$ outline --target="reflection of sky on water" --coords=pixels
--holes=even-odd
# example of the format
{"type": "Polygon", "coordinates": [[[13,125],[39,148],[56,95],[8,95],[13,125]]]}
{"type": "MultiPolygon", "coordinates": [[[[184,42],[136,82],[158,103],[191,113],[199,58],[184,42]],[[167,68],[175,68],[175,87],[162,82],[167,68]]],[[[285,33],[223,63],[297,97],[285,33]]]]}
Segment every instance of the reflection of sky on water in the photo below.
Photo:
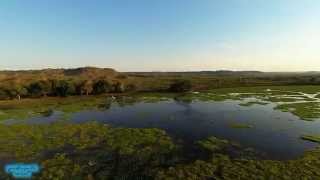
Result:
{"type": "Polygon", "coordinates": [[[303,134],[319,134],[320,130],[320,122],[317,121],[313,122],[302,121],[297,117],[289,113],[273,110],[274,104],[264,105],[256,105],[249,107],[243,107],[238,105],[240,101],[210,102],[204,102],[196,101],[191,103],[180,101],[166,101],[155,103],[138,103],[132,106],[128,106],[120,108],[116,106],[111,107],[111,109],[102,112],[94,111],[87,111],[75,113],[72,119],[73,122],[84,122],[88,120],[95,120],[111,124],[115,126],[132,127],[141,127],[145,128],[149,127],[160,128],[165,130],[176,137],[188,140],[197,140],[205,138],[209,136],[215,136],[238,142],[246,146],[257,148],[258,150],[266,152],[274,158],[286,159],[296,157],[302,154],[304,150],[314,148],[317,144],[305,141],[298,138],[303,134]],[[243,123],[253,125],[253,128],[247,129],[242,129],[230,128],[230,123],[243,123]]]}
{"type": "MultiPolygon", "coordinates": [[[[169,100],[155,103],[144,103],[142,102],[120,107],[117,103],[111,105],[110,109],[78,112],[71,115],[71,121],[77,123],[95,120],[121,127],[156,128],[160,128],[166,130],[169,134],[187,141],[193,141],[205,138],[209,136],[214,136],[238,142],[247,147],[252,147],[267,153],[271,158],[282,159],[294,158],[302,154],[305,150],[314,148],[317,144],[301,140],[300,136],[304,134],[320,134],[320,121],[309,122],[301,120],[297,117],[289,113],[273,110],[275,105],[271,103],[267,105],[255,105],[248,107],[239,106],[240,101],[208,102],[195,101],[191,102],[176,100],[169,100]],[[238,129],[229,127],[231,123],[242,123],[252,125],[254,128],[244,129],[238,129]]],[[[30,123],[45,123],[52,122],[59,118],[60,113],[54,112],[50,117],[39,117],[26,120],[30,123]]],[[[5,123],[12,123],[13,121],[5,121],[5,123]]]]}

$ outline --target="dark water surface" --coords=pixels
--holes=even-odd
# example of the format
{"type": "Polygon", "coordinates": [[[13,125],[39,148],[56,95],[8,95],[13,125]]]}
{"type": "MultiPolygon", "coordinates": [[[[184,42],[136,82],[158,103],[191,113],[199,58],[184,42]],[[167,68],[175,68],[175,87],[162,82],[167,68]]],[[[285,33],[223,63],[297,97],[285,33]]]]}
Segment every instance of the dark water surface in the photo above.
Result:
{"type": "MultiPolygon", "coordinates": [[[[265,153],[268,158],[275,159],[293,159],[299,157],[304,151],[317,147],[316,143],[305,141],[300,139],[301,135],[308,134],[320,134],[320,120],[311,122],[302,120],[290,113],[283,112],[273,109],[274,104],[262,105],[255,105],[248,107],[239,106],[240,101],[205,102],[195,101],[190,103],[172,100],[156,102],[151,103],[139,102],[132,105],[120,106],[115,103],[108,109],[99,111],[83,111],[71,114],[71,121],[75,123],[80,123],[93,120],[119,127],[146,128],[159,128],[164,130],[171,135],[184,141],[191,142],[204,139],[210,136],[214,136],[232,141],[237,142],[246,147],[250,147],[265,153]],[[253,128],[233,128],[229,126],[234,123],[241,123],[251,125],[253,128]]],[[[52,122],[59,119],[60,113],[55,112],[50,117],[39,117],[26,120],[30,123],[45,123],[52,122]]],[[[7,121],[7,123],[13,123],[13,121],[7,121]]]]}

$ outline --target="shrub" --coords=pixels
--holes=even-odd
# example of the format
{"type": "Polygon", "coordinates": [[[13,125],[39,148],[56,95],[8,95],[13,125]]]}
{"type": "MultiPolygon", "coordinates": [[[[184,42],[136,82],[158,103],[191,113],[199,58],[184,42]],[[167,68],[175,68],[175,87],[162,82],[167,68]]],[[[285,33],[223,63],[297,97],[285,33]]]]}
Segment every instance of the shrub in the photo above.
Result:
{"type": "Polygon", "coordinates": [[[37,97],[42,96],[46,96],[50,94],[53,94],[55,90],[53,87],[53,81],[51,80],[49,81],[43,80],[35,82],[32,83],[28,86],[27,87],[28,94],[31,96],[37,97]]]}

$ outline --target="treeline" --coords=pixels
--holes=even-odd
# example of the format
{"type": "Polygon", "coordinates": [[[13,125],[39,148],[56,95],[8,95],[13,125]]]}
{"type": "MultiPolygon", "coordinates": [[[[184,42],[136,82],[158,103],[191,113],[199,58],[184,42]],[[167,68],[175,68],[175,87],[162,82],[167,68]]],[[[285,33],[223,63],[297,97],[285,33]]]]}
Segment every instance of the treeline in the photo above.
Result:
{"type": "MultiPolygon", "coordinates": [[[[20,85],[23,83],[12,83],[8,85],[0,87],[0,99],[19,99],[26,97],[34,97],[32,98],[49,96],[56,97],[63,97],[75,95],[97,95],[109,93],[124,93],[138,91],[138,89],[135,84],[131,83],[124,83],[120,81],[114,80],[96,79],[98,80],[84,80],[80,81],[66,80],[45,80],[35,81],[30,83],[26,85],[20,85]]],[[[192,85],[190,80],[177,79],[172,81],[169,85],[164,91],[177,93],[190,91],[192,89],[192,85]]],[[[144,91],[143,89],[140,91],[144,91]]]]}
{"type": "Polygon", "coordinates": [[[36,97],[55,96],[64,97],[72,95],[96,95],[108,93],[118,93],[131,92],[136,90],[135,84],[125,84],[119,81],[110,81],[102,79],[92,81],[90,80],[77,81],[67,80],[43,80],[32,82],[26,85],[21,85],[21,83],[15,83],[8,85],[4,87],[0,87],[0,99],[13,99],[15,98],[20,99],[24,97],[36,97]]]}

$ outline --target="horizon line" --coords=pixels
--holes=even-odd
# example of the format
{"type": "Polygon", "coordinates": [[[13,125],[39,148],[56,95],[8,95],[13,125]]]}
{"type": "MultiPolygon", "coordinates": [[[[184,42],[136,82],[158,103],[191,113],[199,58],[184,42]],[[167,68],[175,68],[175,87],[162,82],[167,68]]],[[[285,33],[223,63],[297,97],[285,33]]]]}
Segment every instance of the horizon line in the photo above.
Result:
{"type": "Polygon", "coordinates": [[[51,70],[62,70],[75,69],[88,68],[107,69],[112,69],[118,72],[125,73],[170,73],[189,72],[221,72],[225,71],[234,72],[251,72],[270,73],[320,73],[320,71],[315,70],[313,71],[302,71],[304,70],[298,71],[271,71],[251,70],[242,70],[222,69],[210,70],[206,69],[188,70],[160,70],[140,71],[120,71],[115,68],[109,67],[86,66],[79,66],[77,67],[56,67],[28,68],[8,68],[0,69],[0,73],[2,71],[32,71],[51,70]]]}

